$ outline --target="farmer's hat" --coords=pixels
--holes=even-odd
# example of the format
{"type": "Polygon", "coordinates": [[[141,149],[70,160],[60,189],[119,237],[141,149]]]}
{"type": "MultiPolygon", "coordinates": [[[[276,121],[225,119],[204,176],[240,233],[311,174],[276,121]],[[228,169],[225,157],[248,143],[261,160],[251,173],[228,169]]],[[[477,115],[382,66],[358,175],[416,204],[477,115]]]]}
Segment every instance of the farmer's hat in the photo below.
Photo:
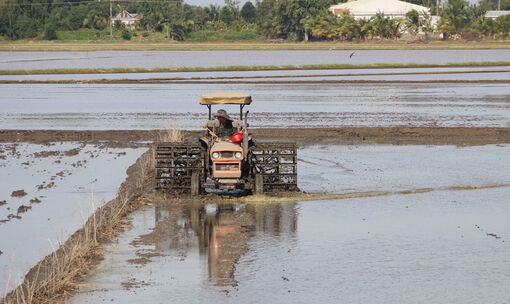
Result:
{"type": "Polygon", "coordinates": [[[231,119],[227,113],[227,111],[223,109],[219,109],[216,114],[213,115],[217,118],[218,117],[222,117],[228,119],[226,120],[231,120],[231,119]]]}

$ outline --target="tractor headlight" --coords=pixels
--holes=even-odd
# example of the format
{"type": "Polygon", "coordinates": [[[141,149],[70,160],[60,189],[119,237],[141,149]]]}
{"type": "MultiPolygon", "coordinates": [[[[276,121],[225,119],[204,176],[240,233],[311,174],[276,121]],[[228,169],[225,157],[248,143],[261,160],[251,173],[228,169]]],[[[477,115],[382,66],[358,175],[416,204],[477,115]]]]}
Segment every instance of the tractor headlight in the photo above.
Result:
{"type": "Polygon", "coordinates": [[[236,152],[235,154],[235,158],[238,159],[242,159],[242,155],[243,156],[241,152],[236,152]]]}
{"type": "Polygon", "coordinates": [[[220,155],[218,152],[213,152],[212,154],[212,158],[215,159],[219,159],[220,155]]]}

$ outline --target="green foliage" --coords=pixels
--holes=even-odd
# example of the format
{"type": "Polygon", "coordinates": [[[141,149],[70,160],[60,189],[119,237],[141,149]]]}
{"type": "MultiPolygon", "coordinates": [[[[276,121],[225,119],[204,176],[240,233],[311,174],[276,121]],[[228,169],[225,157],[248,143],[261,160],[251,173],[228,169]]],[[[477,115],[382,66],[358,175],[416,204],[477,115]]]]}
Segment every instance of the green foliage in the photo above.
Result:
{"type": "Polygon", "coordinates": [[[406,17],[404,21],[405,26],[409,33],[411,33],[415,35],[417,35],[420,29],[422,24],[421,22],[419,13],[415,10],[412,10],[407,13],[406,12],[406,17]]]}
{"type": "Polygon", "coordinates": [[[500,4],[500,9],[503,10],[510,10],[510,0],[479,0],[478,2],[479,6],[480,6],[487,10],[497,10],[498,8],[498,4],[500,4]]]}
{"type": "Polygon", "coordinates": [[[231,9],[229,7],[225,6],[221,9],[220,14],[220,20],[227,24],[229,24],[233,21],[235,20],[235,16],[231,9]]]}
{"type": "Polygon", "coordinates": [[[260,35],[257,31],[253,30],[239,31],[235,31],[234,30],[230,31],[221,32],[215,31],[202,31],[192,32],[189,37],[191,40],[200,41],[237,41],[241,40],[243,41],[262,40],[264,37],[260,35]]]}
{"type": "Polygon", "coordinates": [[[113,24],[113,27],[115,30],[119,30],[125,28],[125,24],[121,21],[119,20],[115,20],[113,24]]]}
{"type": "Polygon", "coordinates": [[[251,23],[255,22],[256,16],[256,9],[254,5],[249,1],[247,1],[243,6],[240,13],[245,22],[251,23]]]}
{"type": "Polygon", "coordinates": [[[132,35],[131,31],[125,28],[123,30],[122,28],[121,35],[122,39],[127,40],[131,40],[132,36],[132,35]]]}
{"type": "Polygon", "coordinates": [[[71,31],[57,31],[57,40],[68,41],[88,41],[102,39],[109,37],[109,30],[97,31],[99,30],[93,30],[83,29],[85,30],[71,31]]]}
{"type": "Polygon", "coordinates": [[[56,25],[52,22],[45,24],[44,33],[44,39],[49,40],[57,40],[56,25]]]}
{"type": "Polygon", "coordinates": [[[328,11],[323,11],[316,16],[306,18],[303,23],[306,32],[309,33],[309,39],[318,40],[350,40],[360,37],[361,29],[360,25],[350,14],[345,14],[339,17],[336,17],[328,11]]]}
{"type": "Polygon", "coordinates": [[[497,38],[508,38],[510,35],[510,15],[506,15],[498,17],[494,21],[494,31],[496,34],[497,38]]]}
{"type": "MultiPolygon", "coordinates": [[[[368,20],[357,20],[348,14],[338,17],[334,16],[327,10],[329,6],[346,0],[265,0],[247,1],[240,10],[239,0],[225,0],[224,6],[212,5],[201,7],[187,4],[182,0],[116,0],[112,10],[115,15],[123,9],[143,16],[136,24],[137,30],[147,33],[145,37],[149,37],[149,32],[161,32],[156,36],[176,40],[183,40],[189,37],[196,40],[249,40],[267,38],[280,38],[300,41],[307,38],[314,40],[357,40],[377,37],[381,39],[396,39],[404,30],[416,35],[423,32],[427,35],[435,30],[431,24],[431,15],[410,11],[404,20],[398,20],[379,14],[368,20]]],[[[99,0],[82,1],[74,0],[0,0],[0,36],[13,40],[41,36],[47,39],[86,40],[100,39],[107,36],[103,32],[109,27],[109,1],[99,0]]],[[[467,39],[475,37],[507,38],[509,34],[509,17],[501,17],[496,20],[489,20],[483,17],[487,9],[495,9],[499,0],[480,0],[480,5],[468,6],[466,0],[448,0],[441,14],[442,19],[437,30],[447,37],[460,37],[467,39]]],[[[409,0],[407,1],[430,7],[434,11],[436,0],[409,0]]],[[[115,34],[128,37],[120,22],[115,22],[115,29],[122,32],[115,34]]],[[[501,9],[510,9],[510,0],[501,0],[501,9]]]]}
{"type": "Polygon", "coordinates": [[[10,28],[10,31],[6,34],[12,39],[16,39],[28,37],[29,38],[36,37],[39,32],[39,25],[36,19],[34,19],[25,15],[20,15],[16,20],[14,26],[10,28]]]}
{"type": "Polygon", "coordinates": [[[441,20],[438,27],[439,30],[445,37],[455,35],[460,33],[463,28],[467,25],[469,21],[468,14],[466,9],[468,5],[467,1],[463,0],[448,0],[447,6],[443,11],[441,15],[441,20]]]}
{"type": "Polygon", "coordinates": [[[274,4],[270,15],[272,20],[270,31],[271,36],[285,38],[295,37],[296,40],[303,40],[305,36],[305,32],[304,23],[307,18],[312,18],[318,15],[336,1],[332,0],[282,0],[274,2],[274,4]]]}

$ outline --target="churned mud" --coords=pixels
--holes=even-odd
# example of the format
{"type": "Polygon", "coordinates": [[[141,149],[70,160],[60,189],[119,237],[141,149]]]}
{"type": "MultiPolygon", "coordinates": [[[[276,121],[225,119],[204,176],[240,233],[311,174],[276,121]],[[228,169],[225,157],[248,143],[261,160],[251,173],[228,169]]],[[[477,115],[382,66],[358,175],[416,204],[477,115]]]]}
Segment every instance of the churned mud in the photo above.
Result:
{"type": "MultiPolygon", "coordinates": [[[[510,128],[484,127],[431,127],[354,127],[332,128],[305,128],[297,129],[265,128],[251,129],[250,131],[257,140],[284,141],[294,141],[303,146],[322,144],[370,144],[415,145],[479,145],[503,143],[510,143],[510,128]]],[[[72,131],[50,130],[0,130],[0,142],[30,142],[43,144],[56,141],[76,141],[92,143],[108,142],[108,146],[129,147],[144,146],[143,142],[158,141],[161,130],[121,130],[99,131],[72,131]]],[[[204,131],[182,131],[184,138],[190,140],[197,138],[204,131]]]]}

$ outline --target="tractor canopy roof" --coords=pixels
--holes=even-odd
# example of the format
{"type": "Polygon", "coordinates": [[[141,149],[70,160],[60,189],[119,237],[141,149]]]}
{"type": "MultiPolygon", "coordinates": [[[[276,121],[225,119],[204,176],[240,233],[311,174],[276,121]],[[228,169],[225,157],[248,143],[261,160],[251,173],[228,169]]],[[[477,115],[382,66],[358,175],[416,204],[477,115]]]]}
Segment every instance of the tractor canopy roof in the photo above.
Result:
{"type": "Polygon", "coordinates": [[[250,94],[241,93],[235,92],[220,92],[216,93],[203,94],[200,99],[200,105],[227,104],[234,104],[247,105],[251,104],[252,99],[250,94]]]}

